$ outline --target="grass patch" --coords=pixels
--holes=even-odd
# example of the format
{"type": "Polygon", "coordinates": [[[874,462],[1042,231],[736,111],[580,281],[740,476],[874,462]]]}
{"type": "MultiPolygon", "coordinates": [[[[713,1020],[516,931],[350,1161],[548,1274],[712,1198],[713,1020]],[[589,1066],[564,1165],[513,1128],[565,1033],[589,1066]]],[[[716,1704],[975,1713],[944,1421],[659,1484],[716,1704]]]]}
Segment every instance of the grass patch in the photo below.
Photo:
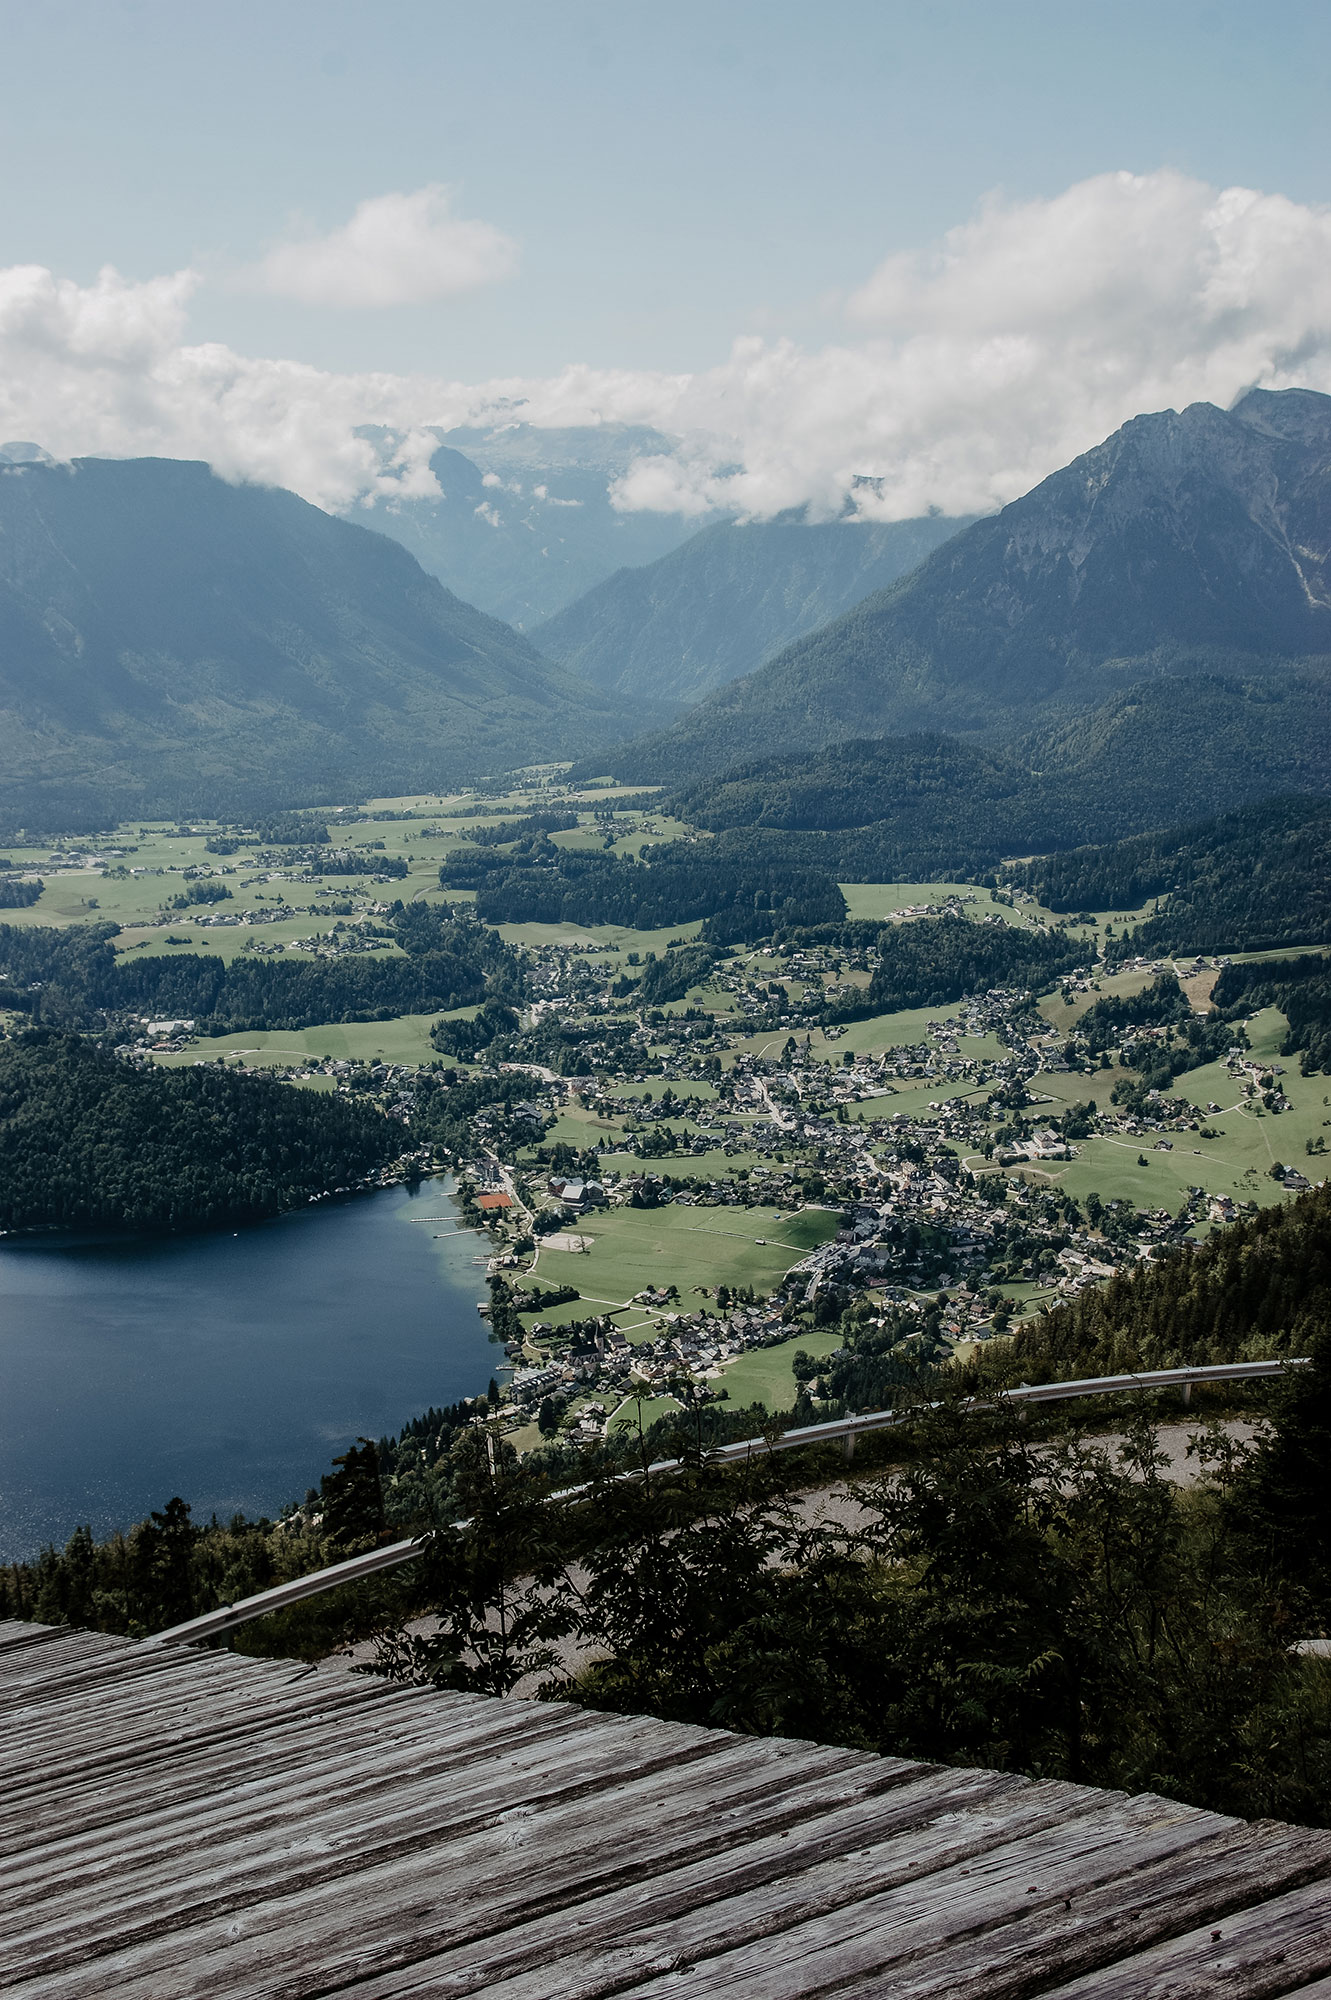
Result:
{"type": "Polygon", "coordinates": [[[721,1378],[731,1404],[741,1408],[760,1402],[770,1413],[777,1414],[790,1410],[795,1402],[797,1390],[792,1366],[795,1353],[800,1350],[823,1360],[841,1345],[838,1335],[827,1331],[806,1331],[776,1346],[751,1350],[724,1367],[721,1378]]]}
{"type": "Polygon", "coordinates": [[[164,1054],[154,1059],[164,1067],[185,1067],[221,1056],[237,1056],[248,1066],[286,1066],[317,1058],[424,1065],[439,1058],[429,1041],[429,1031],[438,1015],[406,1015],[385,1021],[314,1026],[296,1031],[260,1031],[213,1038],[203,1038],[177,1053],[164,1054]]]}
{"type": "Polygon", "coordinates": [[[544,1285],[567,1283],[577,1287],[585,1299],[621,1303],[646,1286],[677,1286],[683,1308],[692,1306],[695,1286],[751,1286],[767,1293],[809,1248],[836,1232],[837,1216],[820,1211],[806,1211],[793,1218],[770,1208],[702,1208],[673,1204],[657,1209],[616,1209],[585,1218],[575,1227],[595,1239],[586,1254],[541,1249],[537,1274],[544,1285]]]}

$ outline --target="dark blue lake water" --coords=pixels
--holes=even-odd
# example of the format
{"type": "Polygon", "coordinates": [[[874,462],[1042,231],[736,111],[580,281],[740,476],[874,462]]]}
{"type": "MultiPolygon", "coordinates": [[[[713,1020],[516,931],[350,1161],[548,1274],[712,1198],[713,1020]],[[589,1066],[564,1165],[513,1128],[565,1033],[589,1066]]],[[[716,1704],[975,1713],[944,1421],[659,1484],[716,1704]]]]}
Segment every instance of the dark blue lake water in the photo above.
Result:
{"type": "Polygon", "coordinates": [[[485,1293],[482,1236],[442,1234],[457,1225],[442,1181],[297,1213],[241,1232],[147,1239],[0,1244],[0,1560],[28,1555],[87,1521],[96,1534],[131,1524],[179,1493],[197,1514],[272,1514],[316,1484],[333,1456],[359,1435],[378,1438],[429,1407],[483,1391],[501,1357],[475,1307],[485,1293]]]}

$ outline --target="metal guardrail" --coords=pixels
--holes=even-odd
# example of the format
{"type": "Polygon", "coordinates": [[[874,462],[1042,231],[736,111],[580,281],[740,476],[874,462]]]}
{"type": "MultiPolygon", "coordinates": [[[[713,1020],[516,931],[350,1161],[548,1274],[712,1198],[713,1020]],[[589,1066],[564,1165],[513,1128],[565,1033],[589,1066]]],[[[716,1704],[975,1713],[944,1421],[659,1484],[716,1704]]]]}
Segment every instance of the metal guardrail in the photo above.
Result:
{"type": "MultiPolygon", "coordinates": [[[[414,1560],[428,1545],[428,1538],[409,1538],[311,1573],[149,1636],[144,1645],[191,1644],[222,1636],[244,1624],[327,1591],[414,1560]]],[[[1180,1388],[1186,1405],[1193,1384],[1269,1379],[1307,1364],[1307,1357],[1160,1370],[1013,1388],[997,1399],[967,1399],[962,1409],[993,1409],[997,1403],[1024,1404],[1180,1388]]],[[[903,1426],[919,1413],[912,1411],[879,1411],[788,1430],[772,1438],[756,1437],[717,1447],[711,1455],[715,1463],[734,1464],[760,1454],[793,1450],[840,1441],[849,1460],[859,1435],[903,1426]]],[[[625,1481],[677,1469],[682,1461],[671,1459],[616,1475],[625,1481]]],[[[590,1489],[585,1483],[550,1494],[550,1502],[575,1499],[590,1489]]],[[[467,1521],[451,1524],[461,1530],[467,1521]]]]}

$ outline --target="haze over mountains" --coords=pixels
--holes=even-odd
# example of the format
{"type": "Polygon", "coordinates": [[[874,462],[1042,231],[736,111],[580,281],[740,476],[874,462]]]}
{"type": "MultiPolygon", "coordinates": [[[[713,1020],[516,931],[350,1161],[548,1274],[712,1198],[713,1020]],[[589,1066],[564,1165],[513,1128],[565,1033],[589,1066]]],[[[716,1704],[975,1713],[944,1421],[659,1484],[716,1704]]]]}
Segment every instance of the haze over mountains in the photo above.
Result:
{"type": "Polygon", "coordinates": [[[717,523],[644,568],[621,570],[534,630],[532,638],[545,654],[597,685],[626,694],[644,693],[689,704],[762,664],[771,653],[896,581],[969,522],[937,516],[886,524],[855,522],[815,523],[786,518],[764,523],[717,523]]]}
{"type": "Polygon", "coordinates": [[[229,485],[197,463],[150,459],[5,466],[0,472],[0,779],[5,818],[51,825],[74,816],[224,811],[443,784],[622,737],[639,711],[549,666],[514,630],[454,597],[391,539],[334,518],[283,490],[229,485]]]}
{"type": "Polygon", "coordinates": [[[619,754],[615,769],[635,782],[722,768],[739,757],[863,736],[936,728],[1006,737],[1093,705],[1133,681],[1163,672],[1221,668],[1266,674],[1331,656],[1331,398],[1310,391],[1252,392],[1227,414],[1208,404],[1138,418],[998,514],[969,526],[904,579],[797,643],[756,672],[722,689],[664,735],[619,754]]]}
{"type": "MultiPolygon", "coordinates": [[[[440,447],[429,462],[442,493],[439,499],[392,500],[350,516],[400,541],[427,570],[463,599],[527,632],[622,567],[648,564],[698,531],[699,520],[685,515],[622,511],[611,503],[611,486],[634,460],[669,450],[671,441],[642,426],[612,425],[552,430],[518,424],[440,433],[440,447]]],[[[378,435],[387,451],[395,441],[385,432],[378,435]]]]}

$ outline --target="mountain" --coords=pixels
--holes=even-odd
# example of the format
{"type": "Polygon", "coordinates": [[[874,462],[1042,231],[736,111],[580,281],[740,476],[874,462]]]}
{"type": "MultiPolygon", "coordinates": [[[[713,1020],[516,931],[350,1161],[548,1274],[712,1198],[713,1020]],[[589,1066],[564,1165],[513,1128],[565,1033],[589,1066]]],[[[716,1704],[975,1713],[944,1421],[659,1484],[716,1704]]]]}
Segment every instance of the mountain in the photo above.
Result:
{"type": "Polygon", "coordinates": [[[616,771],[634,782],[723,767],[737,757],[861,735],[939,728],[1010,735],[1097,704],[1113,691],[1153,673],[1215,669],[1267,672],[1331,652],[1331,397],[1299,390],[1250,393],[1229,413],[1207,404],[1138,418],[995,516],[978,521],[927,558],[910,576],[790,647],[756,672],[720,690],[662,737],[635,745],[616,759],[616,771]]]}
{"type": "Polygon", "coordinates": [[[0,467],[0,793],[6,820],[48,825],[73,816],[242,810],[379,791],[430,788],[518,763],[585,751],[625,733],[629,708],[550,666],[514,631],[454,597],[388,538],[334,518],[283,490],[226,484],[203,465],[173,460],[83,461],[67,466],[10,462],[0,467]]]}
{"type": "MultiPolygon", "coordinates": [[[[625,565],[648,564],[695,533],[699,522],[683,515],[620,511],[611,504],[610,487],[634,460],[670,450],[669,440],[648,428],[622,425],[546,430],[524,423],[489,429],[470,428],[444,433],[430,463],[441,491],[440,498],[381,501],[367,514],[359,507],[355,514],[405,546],[425,569],[464,599],[526,632],[625,565]]],[[[366,432],[388,451],[396,441],[391,432],[366,432]]]]}
{"type": "MultiPolygon", "coordinates": [[[[741,842],[749,856],[776,841],[790,865],[822,866],[842,880],[940,879],[983,872],[1005,857],[1115,840],[1213,814],[1217,801],[1250,807],[1275,791],[1300,792],[1307,815],[1331,809],[1331,682],[1294,676],[1246,683],[1223,676],[1157,679],[1114,696],[1090,715],[1001,748],[938,734],[847,741],[740,763],[722,774],[700,777],[664,802],[677,817],[719,836],[728,854],[741,842]]],[[[1107,898],[1071,888],[1055,908],[1103,907],[1107,898]]],[[[1031,887],[1062,879],[1057,860],[1032,864],[1031,887]]],[[[1091,857],[1118,850],[1081,849],[1091,857]]]]}
{"type": "Polygon", "coordinates": [[[774,652],[903,576],[969,522],[938,516],[887,524],[840,522],[816,524],[786,518],[764,523],[716,523],[644,568],[621,570],[533,631],[533,640],[547,656],[602,687],[626,694],[646,693],[691,703],[758,666],[774,652]]]}

